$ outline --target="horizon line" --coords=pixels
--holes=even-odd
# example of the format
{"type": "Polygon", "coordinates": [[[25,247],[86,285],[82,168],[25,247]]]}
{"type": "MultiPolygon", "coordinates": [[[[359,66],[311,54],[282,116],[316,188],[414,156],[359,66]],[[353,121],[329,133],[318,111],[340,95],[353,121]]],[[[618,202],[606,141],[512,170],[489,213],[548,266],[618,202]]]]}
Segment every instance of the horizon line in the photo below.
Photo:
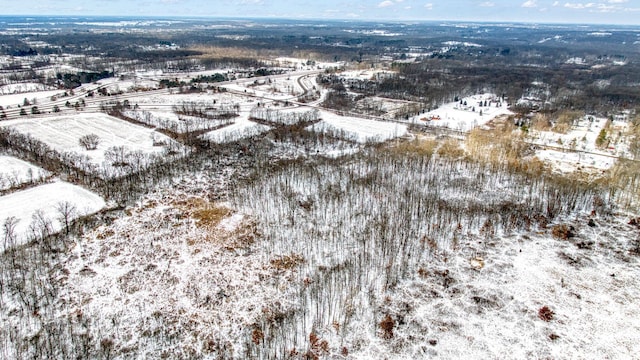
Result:
{"type": "Polygon", "coordinates": [[[494,20],[468,20],[434,19],[385,19],[363,18],[334,18],[330,19],[324,18],[296,17],[245,16],[205,15],[112,15],[72,14],[1,14],[0,18],[19,17],[62,17],[97,18],[158,19],[162,18],[171,19],[212,20],[269,20],[292,21],[336,22],[358,22],[362,23],[369,22],[398,23],[405,23],[409,22],[420,23],[450,23],[473,24],[508,24],[527,25],[586,26],[615,26],[640,28],[640,24],[593,23],[569,22],[548,22],[517,20],[506,20],[502,21],[494,20]]]}

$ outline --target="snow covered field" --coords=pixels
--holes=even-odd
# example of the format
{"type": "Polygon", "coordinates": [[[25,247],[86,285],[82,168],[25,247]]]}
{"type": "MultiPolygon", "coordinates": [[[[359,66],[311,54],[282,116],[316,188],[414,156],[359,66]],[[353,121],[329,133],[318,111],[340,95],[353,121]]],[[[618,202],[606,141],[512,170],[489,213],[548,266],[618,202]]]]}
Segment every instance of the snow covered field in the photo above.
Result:
{"type": "MultiPolygon", "coordinates": [[[[70,221],[79,217],[97,212],[105,207],[105,202],[101,197],[94,193],[72,184],[64,182],[55,182],[16,192],[0,197],[0,220],[4,226],[7,218],[13,217],[17,220],[13,232],[15,239],[12,243],[16,245],[27,242],[32,236],[33,232],[40,234],[46,226],[50,234],[59,231],[64,227],[63,213],[60,209],[61,204],[66,202],[70,205],[66,208],[74,210],[66,212],[70,221]]],[[[0,238],[5,239],[7,234],[6,227],[2,226],[0,230],[0,238]]],[[[6,242],[0,245],[1,249],[5,250],[6,242]]]]}
{"type": "Polygon", "coordinates": [[[303,91],[298,84],[293,81],[287,81],[279,79],[275,82],[270,84],[262,82],[267,80],[262,80],[254,85],[254,82],[246,82],[240,81],[235,83],[223,85],[227,89],[245,93],[249,95],[275,100],[289,100],[294,99],[303,93],[303,91]]]}
{"type": "Polygon", "coordinates": [[[118,78],[107,78],[95,82],[101,86],[104,86],[107,92],[116,94],[122,92],[128,92],[135,91],[139,89],[155,89],[159,86],[157,81],[140,78],[136,78],[129,80],[122,80],[118,78]]]}
{"type": "Polygon", "coordinates": [[[496,117],[503,115],[513,114],[502,101],[493,94],[481,94],[468,97],[461,100],[462,104],[458,101],[445,104],[437,109],[415,117],[410,120],[414,123],[419,123],[431,126],[440,126],[455,130],[467,132],[476,127],[484,125],[496,117]],[[482,101],[482,106],[479,105],[482,101]]]}
{"type": "Polygon", "coordinates": [[[609,169],[615,164],[616,159],[608,156],[593,154],[588,154],[577,152],[566,152],[558,150],[537,150],[535,156],[545,163],[550,165],[552,169],[565,173],[571,173],[580,170],[589,170],[587,169],[602,171],[609,169]]]}
{"type": "Polygon", "coordinates": [[[262,134],[263,133],[269,131],[270,127],[268,126],[256,123],[249,120],[245,116],[235,120],[233,124],[207,133],[201,136],[205,140],[216,143],[224,143],[237,141],[246,138],[262,134]]]}
{"type": "Polygon", "coordinates": [[[159,154],[167,149],[163,146],[158,146],[159,143],[169,144],[173,141],[168,137],[151,129],[129,123],[102,113],[77,113],[79,114],[32,119],[21,119],[1,122],[0,126],[8,126],[22,133],[28,134],[50,146],[54,149],[63,153],[70,152],[85,156],[95,165],[102,166],[106,159],[105,155],[110,148],[123,146],[129,152],[139,151],[145,154],[159,154]],[[99,142],[96,150],[87,150],[78,143],[81,136],[92,134],[98,135],[99,142]]]}
{"type": "Polygon", "coordinates": [[[64,91],[56,90],[49,90],[47,91],[43,91],[20,93],[4,95],[0,95],[0,106],[7,107],[15,108],[19,105],[22,106],[25,98],[31,103],[35,102],[36,107],[39,102],[45,101],[49,101],[52,96],[56,96],[60,95],[64,93],[64,91]]]}
{"type": "Polygon", "coordinates": [[[41,168],[24,161],[11,156],[6,156],[0,155],[0,190],[4,190],[21,185],[22,184],[43,179],[50,175],[47,171],[41,168]]]}
{"type": "Polygon", "coordinates": [[[360,143],[373,142],[383,142],[387,140],[403,136],[407,134],[407,128],[405,125],[389,122],[385,122],[360,118],[342,116],[326,111],[321,111],[321,117],[322,121],[309,127],[309,130],[327,134],[348,140],[355,141],[360,143]]]}

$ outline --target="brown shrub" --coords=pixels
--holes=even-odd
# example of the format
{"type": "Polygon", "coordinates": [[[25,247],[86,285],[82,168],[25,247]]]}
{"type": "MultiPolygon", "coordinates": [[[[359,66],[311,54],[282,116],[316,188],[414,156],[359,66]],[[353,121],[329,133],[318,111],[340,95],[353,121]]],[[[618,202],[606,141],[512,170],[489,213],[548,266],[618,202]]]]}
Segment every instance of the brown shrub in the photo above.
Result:
{"type": "Polygon", "coordinates": [[[391,317],[391,316],[387,314],[384,319],[380,322],[380,326],[383,331],[383,335],[382,335],[384,339],[389,339],[393,338],[394,334],[393,335],[393,330],[395,326],[395,322],[391,317]]]}
{"type": "Polygon", "coordinates": [[[213,204],[208,204],[201,208],[195,210],[192,215],[195,220],[196,218],[197,225],[201,227],[214,227],[218,225],[222,219],[229,216],[233,213],[232,210],[222,206],[218,206],[213,204]]]}
{"type": "Polygon", "coordinates": [[[301,255],[295,254],[287,255],[277,257],[271,260],[270,262],[273,267],[279,270],[284,270],[291,269],[305,262],[305,259],[301,255]]]}
{"type": "Polygon", "coordinates": [[[255,328],[252,333],[252,341],[255,345],[259,345],[264,339],[264,335],[263,331],[257,328],[255,328]]]}
{"type": "Polygon", "coordinates": [[[309,341],[311,345],[309,351],[305,354],[306,358],[311,359],[319,359],[321,355],[329,354],[329,345],[327,340],[323,340],[318,337],[313,331],[309,336],[309,341]]]}
{"type": "Polygon", "coordinates": [[[551,129],[552,128],[552,124],[547,115],[539,113],[537,113],[533,118],[531,124],[531,128],[535,130],[542,131],[547,131],[551,129]]]}
{"type": "Polygon", "coordinates": [[[462,158],[465,154],[464,150],[460,147],[460,143],[456,140],[452,139],[448,139],[443,142],[439,148],[438,147],[437,153],[439,156],[451,158],[456,159],[462,158]]]}
{"type": "Polygon", "coordinates": [[[567,134],[571,128],[571,124],[559,123],[554,126],[553,131],[557,133],[563,134],[567,134]]]}
{"type": "Polygon", "coordinates": [[[429,157],[433,155],[437,146],[438,142],[436,140],[423,138],[415,138],[414,140],[402,142],[388,149],[390,152],[398,155],[409,156],[413,155],[429,157]]]}
{"type": "Polygon", "coordinates": [[[565,110],[566,111],[561,111],[556,114],[555,124],[551,130],[558,133],[566,134],[570,129],[573,124],[574,120],[576,120],[584,116],[584,112],[577,111],[573,111],[565,110]]]}
{"type": "Polygon", "coordinates": [[[538,317],[542,320],[547,322],[551,321],[554,317],[555,313],[547,306],[542,306],[538,311],[538,317]]]}
{"type": "Polygon", "coordinates": [[[570,238],[575,237],[575,230],[573,226],[571,226],[564,224],[561,224],[553,226],[552,230],[552,234],[555,238],[563,240],[567,240],[570,238]]]}

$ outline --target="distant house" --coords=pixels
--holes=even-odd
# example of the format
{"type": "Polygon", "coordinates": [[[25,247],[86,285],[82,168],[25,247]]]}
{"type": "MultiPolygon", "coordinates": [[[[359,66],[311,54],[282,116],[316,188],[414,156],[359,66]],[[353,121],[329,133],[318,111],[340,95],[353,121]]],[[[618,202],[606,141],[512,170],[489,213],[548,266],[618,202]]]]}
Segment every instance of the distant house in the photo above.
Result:
{"type": "Polygon", "coordinates": [[[627,122],[629,118],[628,114],[623,112],[624,113],[620,113],[613,116],[613,119],[614,121],[627,122]]]}
{"type": "Polygon", "coordinates": [[[428,117],[423,117],[419,119],[422,121],[428,121],[441,120],[441,117],[438,115],[432,115],[428,117]]]}

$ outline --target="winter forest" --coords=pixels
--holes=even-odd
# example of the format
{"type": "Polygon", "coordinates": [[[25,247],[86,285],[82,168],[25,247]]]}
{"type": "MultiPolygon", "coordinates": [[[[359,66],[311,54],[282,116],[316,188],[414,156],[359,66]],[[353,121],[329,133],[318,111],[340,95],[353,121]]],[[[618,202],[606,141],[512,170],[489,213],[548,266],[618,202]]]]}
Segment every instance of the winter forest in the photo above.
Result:
{"type": "Polygon", "coordinates": [[[0,16],[0,359],[342,359],[593,358],[632,359],[640,352],[640,322],[636,316],[640,293],[640,55],[638,27],[567,26],[481,23],[388,23],[279,20],[182,20],[0,16]]]}

